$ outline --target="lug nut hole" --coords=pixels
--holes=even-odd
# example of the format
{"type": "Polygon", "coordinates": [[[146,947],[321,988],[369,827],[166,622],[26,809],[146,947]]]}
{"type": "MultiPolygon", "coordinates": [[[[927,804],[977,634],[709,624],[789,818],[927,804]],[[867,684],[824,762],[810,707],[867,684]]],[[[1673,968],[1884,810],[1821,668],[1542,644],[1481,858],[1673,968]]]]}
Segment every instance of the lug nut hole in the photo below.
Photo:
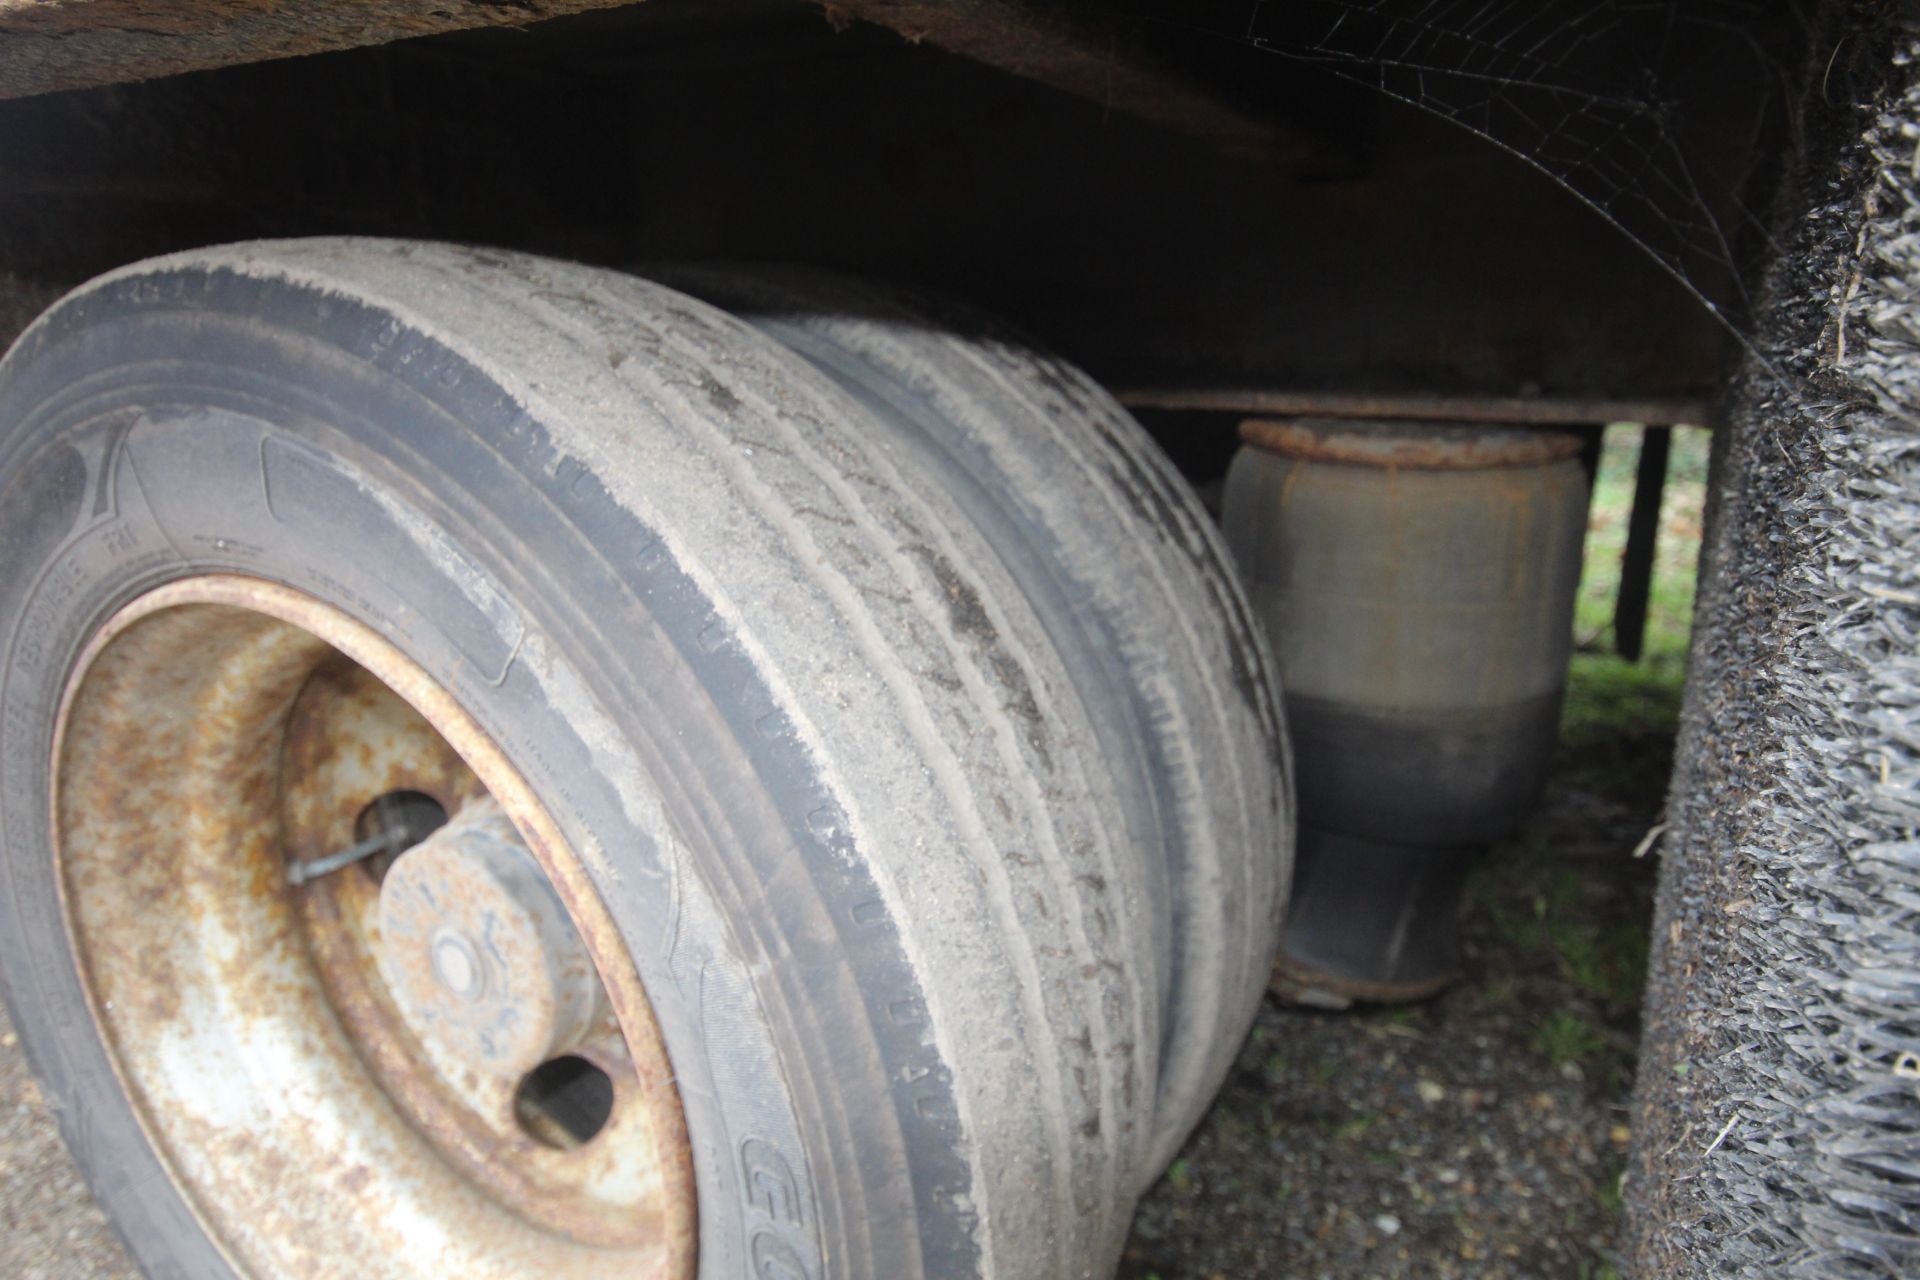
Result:
{"type": "Polygon", "coordinates": [[[448,821],[447,810],[434,798],[419,791],[401,790],[381,795],[363,809],[355,822],[355,837],[357,841],[398,832],[399,837],[391,849],[368,858],[357,865],[378,884],[399,854],[424,840],[448,821]]]}
{"type": "Polygon", "coordinates": [[[567,1055],[546,1062],[523,1078],[515,1098],[516,1117],[522,1129],[537,1141],[554,1149],[571,1150],[591,1141],[605,1127],[614,1107],[615,1091],[610,1076],[582,1057],[567,1055]]]}

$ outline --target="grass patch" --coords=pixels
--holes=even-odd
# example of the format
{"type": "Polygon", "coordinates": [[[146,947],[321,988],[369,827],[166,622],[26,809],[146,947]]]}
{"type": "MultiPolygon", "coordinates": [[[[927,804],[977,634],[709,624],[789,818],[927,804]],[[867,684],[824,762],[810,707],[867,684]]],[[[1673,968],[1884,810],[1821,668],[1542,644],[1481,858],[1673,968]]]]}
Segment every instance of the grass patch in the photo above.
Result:
{"type": "MultiPolygon", "coordinates": [[[[1647,656],[1685,653],[1695,592],[1695,568],[1701,538],[1708,451],[1708,431],[1695,428],[1675,428],[1658,534],[1645,649],[1647,656]]],[[[1617,426],[1607,429],[1595,482],[1582,576],[1576,603],[1575,639],[1582,650],[1611,651],[1613,614],[1632,503],[1641,433],[1638,427],[1617,426]]]]}
{"type": "Polygon", "coordinates": [[[1336,1126],[1333,1132],[1335,1138],[1345,1141],[1353,1141],[1365,1136],[1379,1120],[1379,1115],[1371,1113],[1364,1113],[1348,1119],[1336,1126]]]}
{"type": "Polygon", "coordinates": [[[1533,1039],[1535,1048],[1556,1068],[1567,1063],[1583,1064],[1596,1058],[1607,1046],[1607,1037],[1604,1030],[1578,1014],[1560,1010],[1550,1015],[1536,1028],[1533,1039]]]}
{"type": "Polygon", "coordinates": [[[1595,1190],[1596,1201],[1607,1218],[1618,1220],[1625,1208],[1623,1183],[1624,1168],[1621,1164],[1611,1167],[1608,1175],[1601,1178],[1595,1190]]]}
{"type": "Polygon", "coordinates": [[[1496,936],[1514,955],[1548,960],[1561,978],[1580,992],[1622,1009],[1638,1005],[1645,977],[1649,942],[1642,922],[1596,921],[1588,901],[1588,885],[1578,874],[1566,866],[1548,866],[1519,877],[1495,864],[1476,887],[1475,904],[1486,913],[1496,936]]]}
{"type": "Polygon", "coordinates": [[[1645,928],[1639,924],[1617,923],[1583,932],[1577,942],[1562,941],[1560,954],[1568,978],[1585,993],[1617,1005],[1638,1005],[1644,986],[1650,943],[1645,928]]]}
{"type": "Polygon", "coordinates": [[[1630,803],[1663,795],[1671,771],[1673,736],[1680,715],[1684,678],[1684,654],[1648,655],[1635,665],[1612,655],[1578,653],[1572,656],[1559,745],[1561,777],[1574,784],[1630,803]]]}
{"type": "Polygon", "coordinates": [[[1569,782],[1633,803],[1662,798],[1671,768],[1673,733],[1680,713],[1704,505],[1709,433],[1695,428],[1675,428],[1658,535],[1644,649],[1639,663],[1628,663],[1614,653],[1613,619],[1640,444],[1640,428],[1615,426],[1607,431],[1596,478],[1582,576],[1576,600],[1575,651],[1569,674],[1560,741],[1560,773],[1569,782]]]}

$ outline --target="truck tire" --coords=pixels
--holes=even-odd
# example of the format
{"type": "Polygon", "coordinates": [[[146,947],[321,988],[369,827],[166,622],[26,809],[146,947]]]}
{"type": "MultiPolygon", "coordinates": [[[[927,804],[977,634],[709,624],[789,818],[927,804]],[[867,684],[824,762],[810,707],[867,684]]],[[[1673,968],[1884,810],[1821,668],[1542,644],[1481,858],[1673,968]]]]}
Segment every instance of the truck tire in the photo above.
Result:
{"type": "MultiPolygon", "coordinates": [[[[514,254],[401,242],[324,239],[201,250],[113,272],[63,300],[0,363],[0,832],[0,979],[80,1165],[142,1264],[154,1275],[959,1277],[1108,1275],[1144,1174],[1161,1148],[1168,928],[1156,870],[1129,828],[1128,766],[1107,759],[1096,699],[994,541],[897,429],[794,353],[704,303],[627,276],[514,254]],[[603,988],[574,1020],[593,1046],[552,1058],[506,1090],[448,1046],[386,965],[355,964],[403,934],[386,901],[426,853],[518,842],[536,888],[603,988]],[[378,858],[340,871],[321,835],[360,842],[387,805],[436,804],[454,819],[433,834],[377,826],[378,858]],[[354,924],[376,898],[380,927],[354,924]]],[[[447,967],[435,933],[434,979],[463,998],[495,1000],[497,948],[447,967]]],[[[505,1038],[567,1020],[558,998],[509,1010],[505,1038]]],[[[1273,703],[1257,665],[1236,691],[1256,717],[1273,703]]]]}
{"type": "Polygon", "coordinates": [[[1159,997],[1168,1014],[1162,1034],[1154,1142],[1140,1173],[1157,1178],[1218,1091],[1267,986],[1292,865],[1291,769],[1264,646],[1213,522],[1144,431],[1114,399],[1078,370],[984,317],[948,304],[799,268],[677,268],[664,280],[737,315],[797,353],[898,428],[905,447],[968,511],[1035,606],[1093,717],[1103,755],[1121,769],[1128,840],[1146,856],[1155,899],[1159,997]]]}

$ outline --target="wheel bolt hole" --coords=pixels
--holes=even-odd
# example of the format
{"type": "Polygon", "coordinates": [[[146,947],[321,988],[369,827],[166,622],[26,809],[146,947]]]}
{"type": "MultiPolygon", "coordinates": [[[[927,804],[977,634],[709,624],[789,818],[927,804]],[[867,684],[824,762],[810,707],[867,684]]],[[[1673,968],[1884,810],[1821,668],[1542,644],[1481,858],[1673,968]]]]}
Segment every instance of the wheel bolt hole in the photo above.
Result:
{"type": "Polygon", "coordinates": [[[368,858],[358,864],[364,873],[378,884],[399,854],[421,842],[448,821],[447,811],[436,799],[419,791],[401,790],[382,794],[362,810],[355,822],[355,840],[360,841],[377,836],[398,833],[399,837],[393,848],[368,858]]]}
{"type": "Polygon", "coordinates": [[[615,1092],[612,1080],[604,1071],[582,1057],[567,1055],[546,1062],[522,1079],[515,1100],[516,1117],[522,1129],[538,1142],[555,1149],[572,1150],[592,1140],[605,1127],[614,1107],[615,1092]]]}

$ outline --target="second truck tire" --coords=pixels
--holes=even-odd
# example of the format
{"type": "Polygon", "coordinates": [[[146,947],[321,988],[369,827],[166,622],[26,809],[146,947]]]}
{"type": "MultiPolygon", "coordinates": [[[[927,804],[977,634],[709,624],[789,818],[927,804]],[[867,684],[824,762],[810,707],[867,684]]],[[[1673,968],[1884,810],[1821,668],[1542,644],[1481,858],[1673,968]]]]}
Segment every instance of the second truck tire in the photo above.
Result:
{"type": "Polygon", "coordinates": [[[1266,986],[1292,862],[1291,767],[1257,628],[1213,523],[1156,445],[1116,401],[1084,374],[985,317],[947,304],[817,272],[764,267],[684,269],[666,274],[668,282],[727,309],[800,354],[891,425],[901,446],[962,505],[1034,605],[1094,721],[1100,753],[1118,776],[1128,839],[1145,857],[1157,908],[1154,957],[1166,1016],[1162,1033],[1154,1141],[1141,1175],[1156,1178],[1215,1095],[1266,986]]]}

